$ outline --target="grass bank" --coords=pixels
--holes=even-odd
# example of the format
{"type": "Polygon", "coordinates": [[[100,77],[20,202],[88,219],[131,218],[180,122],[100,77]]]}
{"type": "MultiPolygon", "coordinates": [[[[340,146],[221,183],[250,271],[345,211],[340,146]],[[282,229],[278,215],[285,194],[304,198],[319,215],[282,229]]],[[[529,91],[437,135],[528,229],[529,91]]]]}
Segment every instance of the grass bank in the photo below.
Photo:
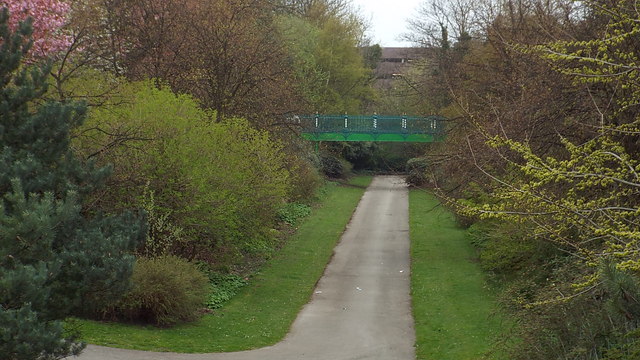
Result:
{"type": "Polygon", "coordinates": [[[417,359],[457,360],[502,359],[502,354],[489,353],[505,326],[502,318],[497,312],[497,306],[494,295],[486,284],[483,272],[475,259],[475,250],[467,238],[465,230],[457,226],[454,216],[440,205],[435,197],[423,191],[411,190],[410,197],[410,234],[412,241],[412,296],[416,333],[416,345],[417,359]]]}
{"type": "Polygon", "coordinates": [[[275,344],[283,338],[303,305],[307,303],[332,254],[333,250],[372,177],[356,177],[346,186],[331,184],[326,188],[319,207],[300,225],[298,230],[276,256],[262,269],[240,293],[213,314],[206,315],[199,321],[166,329],[160,329],[150,326],[145,327],[130,325],[79,320],[77,324],[82,332],[84,341],[95,344],[130,349],[192,353],[222,352],[246,350],[275,344]]]}

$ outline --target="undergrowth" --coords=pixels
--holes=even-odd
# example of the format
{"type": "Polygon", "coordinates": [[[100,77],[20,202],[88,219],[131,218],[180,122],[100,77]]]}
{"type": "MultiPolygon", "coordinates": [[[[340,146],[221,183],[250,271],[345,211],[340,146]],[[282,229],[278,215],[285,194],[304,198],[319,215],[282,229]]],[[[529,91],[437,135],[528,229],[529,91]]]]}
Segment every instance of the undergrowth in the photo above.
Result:
{"type": "Polygon", "coordinates": [[[211,285],[211,292],[209,295],[205,304],[209,309],[214,310],[220,308],[228,301],[236,295],[240,289],[247,285],[248,279],[235,274],[223,274],[215,272],[209,273],[209,278],[211,285]]]}
{"type": "Polygon", "coordinates": [[[301,203],[289,203],[284,206],[278,210],[277,215],[278,219],[283,222],[289,225],[294,226],[298,224],[300,220],[311,214],[311,208],[309,205],[301,203]]]}

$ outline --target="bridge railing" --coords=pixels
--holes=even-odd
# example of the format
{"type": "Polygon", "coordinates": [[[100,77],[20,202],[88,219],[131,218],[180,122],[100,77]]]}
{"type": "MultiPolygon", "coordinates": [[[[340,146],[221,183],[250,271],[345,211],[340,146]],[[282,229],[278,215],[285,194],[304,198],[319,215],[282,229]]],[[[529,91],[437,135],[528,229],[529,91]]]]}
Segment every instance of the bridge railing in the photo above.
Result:
{"type": "Polygon", "coordinates": [[[362,116],[338,115],[300,115],[295,118],[301,126],[303,132],[314,133],[361,133],[374,134],[378,133],[393,134],[421,134],[442,135],[444,131],[443,122],[444,118],[437,116],[417,117],[405,116],[382,116],[378,115],[362,116]]]}

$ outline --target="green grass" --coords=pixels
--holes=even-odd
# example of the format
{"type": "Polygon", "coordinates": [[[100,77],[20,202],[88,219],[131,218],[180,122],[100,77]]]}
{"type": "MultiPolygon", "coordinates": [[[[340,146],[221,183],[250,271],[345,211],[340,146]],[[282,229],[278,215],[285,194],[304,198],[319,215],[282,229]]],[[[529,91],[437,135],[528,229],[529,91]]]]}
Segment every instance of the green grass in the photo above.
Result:
{"type": "Polygon", "coordinates": [[[368,176],[360,175],[361,176],[356,176],[349,179],[347,182],[350,185],[358,187],[361,187],[365,189],[368,187],[372,180],[372,176],[368,176]]]}
{"type": "Polygon", "coordinates": [[[94,344],[131,349],[191,353],[222,352],[246,350],[275,344],[283,338],[303,305],[307,303],[332,254],[333,249],[344,230],[371,177],[356,177],[350,183],[357,186],[340,186],[336,184],[329,184],[321,196],[322,205],[303,221],[297,232],[282,249],[241,292],[213,314],[207,315],[197,322],[177,326],[167,329],[81,320],[73,321],[72,327],[78,326],[83,335],[83,340],[94,344]]]}
{"type": "Polygon", "coordinates": [[[412,190],[410,194],[410,234],[412,241],[412,296],[416,333],[417,359],[442,360],[501,359],[502,355],[496,353],[488,354],[505,327],[503,319],[497,311],[497,304],[493,293],[486,282],[482,270],[475,260],[476,254],[466,235],[466,231],[458,226],[452,214],[441,206],[435,197],[423,191],[412,190]]]}

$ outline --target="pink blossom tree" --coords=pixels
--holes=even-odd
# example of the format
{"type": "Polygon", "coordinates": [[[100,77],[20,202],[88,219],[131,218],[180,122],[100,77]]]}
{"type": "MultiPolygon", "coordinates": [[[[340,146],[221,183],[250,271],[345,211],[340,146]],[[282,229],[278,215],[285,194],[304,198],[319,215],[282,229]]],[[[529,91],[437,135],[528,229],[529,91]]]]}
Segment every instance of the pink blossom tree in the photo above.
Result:
{"type": "Polygon", "coordinates": [[[15,30],[19,22],[24,21],[30,16],[33,20],[32,24],[33,30],[33,46],[30,51],[29,57],[36,58],[46,57],[66,49],[71,44],[71,37],[61,31],[61,29],[66,23],[68,14],[71,6],[63,0],[0,0],[0,8],[7,8],[10,16],[9,21],[9,26],[11,30],[15,30]]]}

